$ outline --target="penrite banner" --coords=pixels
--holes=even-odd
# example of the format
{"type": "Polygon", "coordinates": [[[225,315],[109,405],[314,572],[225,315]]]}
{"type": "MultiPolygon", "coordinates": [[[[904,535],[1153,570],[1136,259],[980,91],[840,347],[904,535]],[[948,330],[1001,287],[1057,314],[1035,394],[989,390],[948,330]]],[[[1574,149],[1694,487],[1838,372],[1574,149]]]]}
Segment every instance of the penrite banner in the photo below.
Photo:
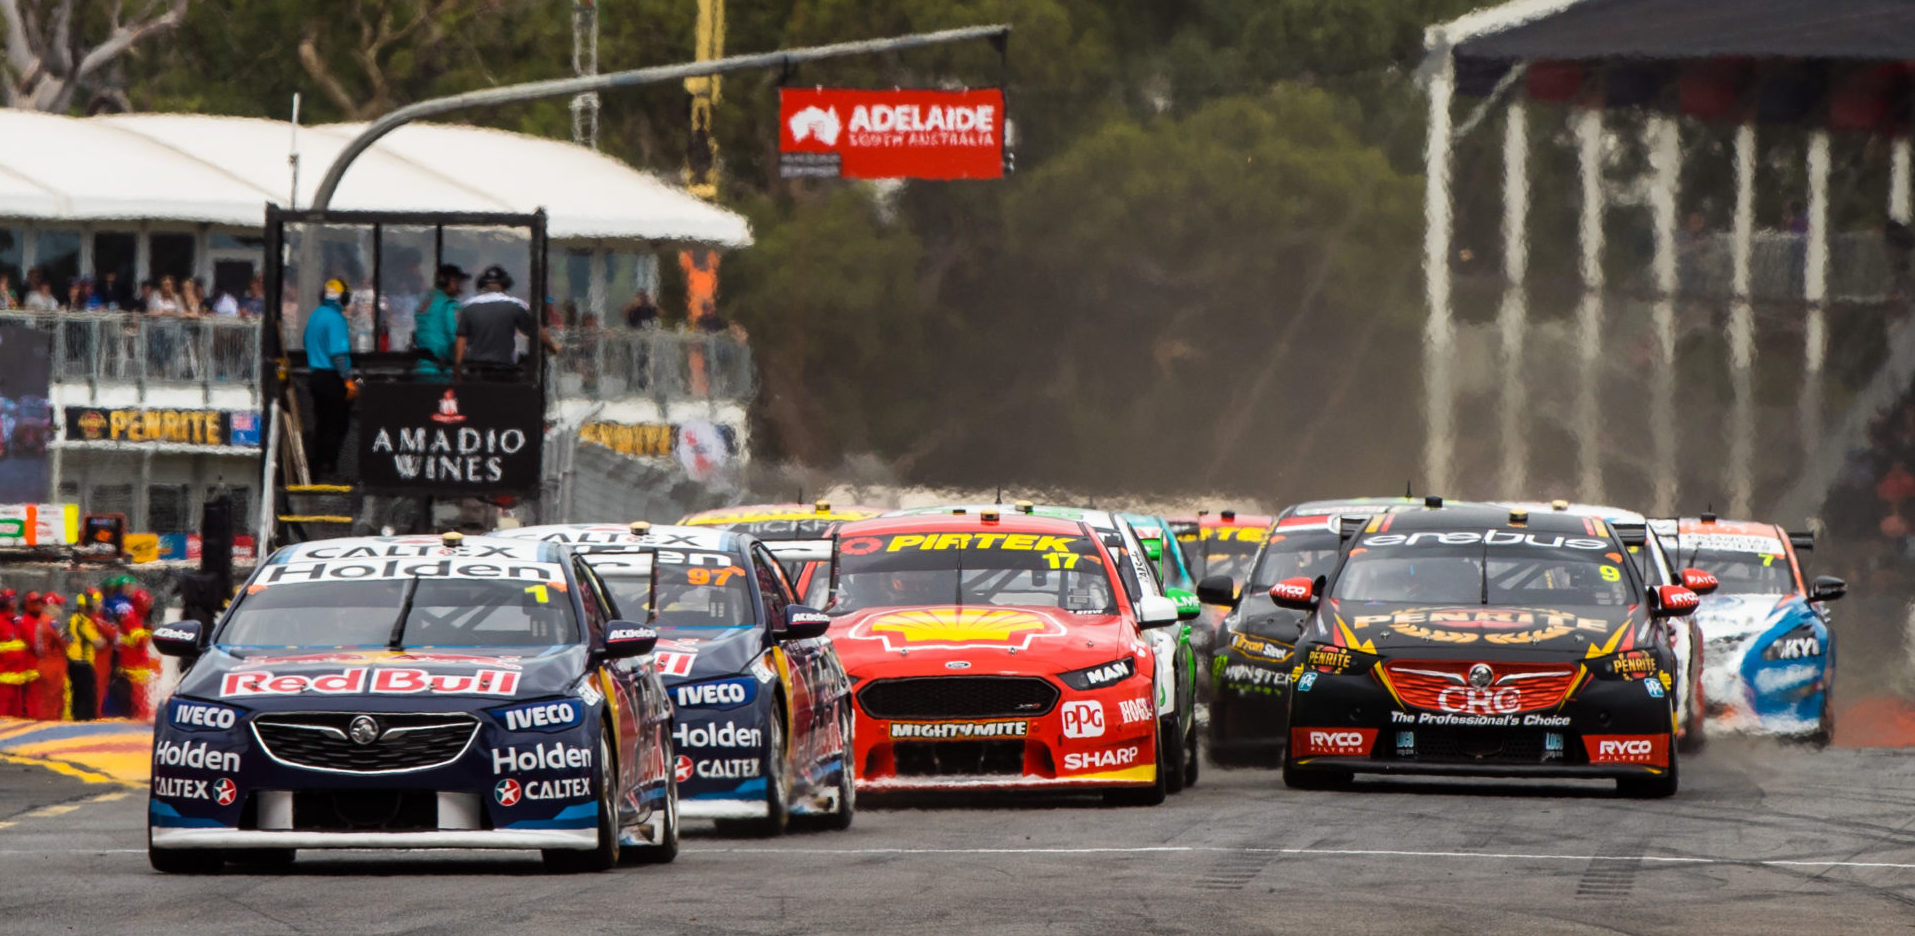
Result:
{"type": "Polygon", "coordinates": [[[260,444],[257,428],[259,418],[256,413],[197,409],[162,409],[68,406],[64,408],[65,438],[69,443],[153,444],[216,448],[224,446],[257,448],[260,444]]]}
{"type": "Polygon", "coordinates": [[[534,386],[506,383],[423,384],[367,382],[358,399],[360,477],[369,490],[452,497],[536,494],[539,487],[544,426],[541,395],[534,386]]]}
{"type": "Polygon", "coordinates": [[[903,90],[800,89],[781,89],[780,138],[780,176],[871,179],[996,179],[1005,175],[1004,94],[1001,89],[954,91],[903,90]]]}

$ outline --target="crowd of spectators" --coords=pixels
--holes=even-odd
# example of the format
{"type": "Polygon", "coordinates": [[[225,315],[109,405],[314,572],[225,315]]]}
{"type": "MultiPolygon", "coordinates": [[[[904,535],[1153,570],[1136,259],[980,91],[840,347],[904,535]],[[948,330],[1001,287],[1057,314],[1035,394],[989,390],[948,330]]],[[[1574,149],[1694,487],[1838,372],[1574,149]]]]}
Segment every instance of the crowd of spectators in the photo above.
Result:
{"type": "Polygon", "coordinates": [[[57,289],[53,277],[43,267],[28,269],[24,283],[16,289],[11,272],[0,270],[0,311],[20,310],[37,313],[72,312],[134,312],[173,318],[255,318],[264,312],[264,278],[255,275],[242,296],[227,290],[209,290],[201,279],[164,275],[135,284],[111,270],[96,276],[73,276],[62,291],[57,289]]]}

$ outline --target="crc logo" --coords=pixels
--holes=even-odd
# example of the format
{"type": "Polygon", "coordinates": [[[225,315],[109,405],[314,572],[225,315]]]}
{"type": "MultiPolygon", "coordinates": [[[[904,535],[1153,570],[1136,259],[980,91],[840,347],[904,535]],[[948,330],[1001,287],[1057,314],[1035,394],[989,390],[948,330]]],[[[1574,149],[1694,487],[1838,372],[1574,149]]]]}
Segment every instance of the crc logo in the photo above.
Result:
{"type": "Polygon", "coordinates": [[[1496,689],[1468,688],[1446,688],[1439,693],[1437,699],[1438,706],[1444,711],[1456,713],[1485,714],[1510,714],[1518,711],[1522,708],[1521,689],[1514,687],[1505,687],[1496,689]]]}
{"type": "Polygon", "coordinates": [[[1105,732],[1105,722],[1103,706],[1100,702],[1093,700],[1079,700],[1065,703],[1062,708],[1062,723],[1065,736],[1071,738],[1092,738],[1102,736],[1105,732]]]}

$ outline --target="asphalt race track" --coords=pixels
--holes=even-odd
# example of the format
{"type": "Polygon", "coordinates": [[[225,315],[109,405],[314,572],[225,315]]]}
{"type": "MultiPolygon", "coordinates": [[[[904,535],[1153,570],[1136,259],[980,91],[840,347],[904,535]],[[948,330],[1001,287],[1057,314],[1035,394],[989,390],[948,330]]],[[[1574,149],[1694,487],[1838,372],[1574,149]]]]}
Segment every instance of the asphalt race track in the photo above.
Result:
{"type": "Polygon", "coordinates": [[[1289,792],[1270,771],[1208,768],[1199,786],[1157,808],[1104,809],[1093,801],[1034,804],[976,801],[932,807],[868,803],[849,833],[800,833],[774,840],[720,838],[693,823],[676,864],[573,877],[546,876],[530,853],[304,853],[288,873],[171,877],[149,872],[143,849],[144,791],[84,784],[28,766],[0,765],[0,932],[276,934],[281,933],[897,933],[1470,933],[1875,933],[1915,931],[1915,763],[1901,751],[1808,748],[1723,740],[1683,764],[1683,791],[1671,801],[1619,800],[1606,784],[1378,780],[1341,792],[1289,792]]]}

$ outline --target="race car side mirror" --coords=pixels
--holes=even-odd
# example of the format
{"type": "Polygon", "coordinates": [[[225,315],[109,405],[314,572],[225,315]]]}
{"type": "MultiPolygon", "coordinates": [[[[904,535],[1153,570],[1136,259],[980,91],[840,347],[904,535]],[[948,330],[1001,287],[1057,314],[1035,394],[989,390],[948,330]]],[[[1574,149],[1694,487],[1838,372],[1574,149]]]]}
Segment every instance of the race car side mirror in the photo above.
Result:
{"type": "Polygon", "coordinates": [[[830,616],[810,607],[795,604],[787,606],[782,627],[777,635],[780,641],[792,641],[814,639],[825,635],[831,622],[830,616]]]}
{"type": "Polygon", "coordinates": [[[614,620],[607,626],[602,655],[607,659],[626,659],[651,653],[658,642],[658,633],[654,628],[630,621],[614,620]]]}
{"type": "Polygon", "coordinates": [[[1187,621],[1192,620],[1200,616],[1202,603],[1194,593],[1180,588],[1165,588],[1165,596],[1175,602],[1178,608],[1178,616],[1180,621],[1187,621]]]}
{"type": "Polygon", "coordinates": [[[1234,582],[1228,575],[1210,575],[1199,581],[1196,594],[1200,602],[1207,604],[1235,607],[1238,602],[1237,588],[1234,582]]]}
{"type": "Polygon", "coordinates": [[[1318,604],[1314,580],[1308,577],[1293,577],[1281,581],[1270,587],[1269,594],[1274,604],[1281,608],[1306,612],[1315,610],[1318,604]]]}
{"type": "Polygon", "coordinates": [[[1715,592],[1719,586],[1719,581],[1715,575],[1706,571],[1695,568],[1684,568],[1680,574],[1680,584],[1700,596],[1715,592]]]}
{"type": "Polygon", "coordinates": [[[1687,616],[1691,614],[1699,607],[1700,597],[1693,591],[1681,585],[1663,585],[1652,588],[1653,599],[1651,612],[1653,617],[1666,618],[1687,616]]]}
{"type": "Polygon", "coordinates": [[[1846,580],[1832,576],[1818,576],[1811,583],[1809,596],[1811,601],[1832,601],[1842,598],[1847,592],[1846,580]]]}
{"type": "Polygon", "coordinates": [[[165,655],[186,658],[197,657],[202,651],[201,643],[203,632],[202,624],[195,620],[183,620],[153,627],[150,640],[154,649],[165,655]]]}
{"type": "Polygon", "coordinates": [[[1136,608],[1139,625],[1143,628],[1154,628],[1178,623],[1180,619],[1180,612],[1175,601],[1169,598],[1158,595],[1147,595],[1137,599],[1136,608]]]}

